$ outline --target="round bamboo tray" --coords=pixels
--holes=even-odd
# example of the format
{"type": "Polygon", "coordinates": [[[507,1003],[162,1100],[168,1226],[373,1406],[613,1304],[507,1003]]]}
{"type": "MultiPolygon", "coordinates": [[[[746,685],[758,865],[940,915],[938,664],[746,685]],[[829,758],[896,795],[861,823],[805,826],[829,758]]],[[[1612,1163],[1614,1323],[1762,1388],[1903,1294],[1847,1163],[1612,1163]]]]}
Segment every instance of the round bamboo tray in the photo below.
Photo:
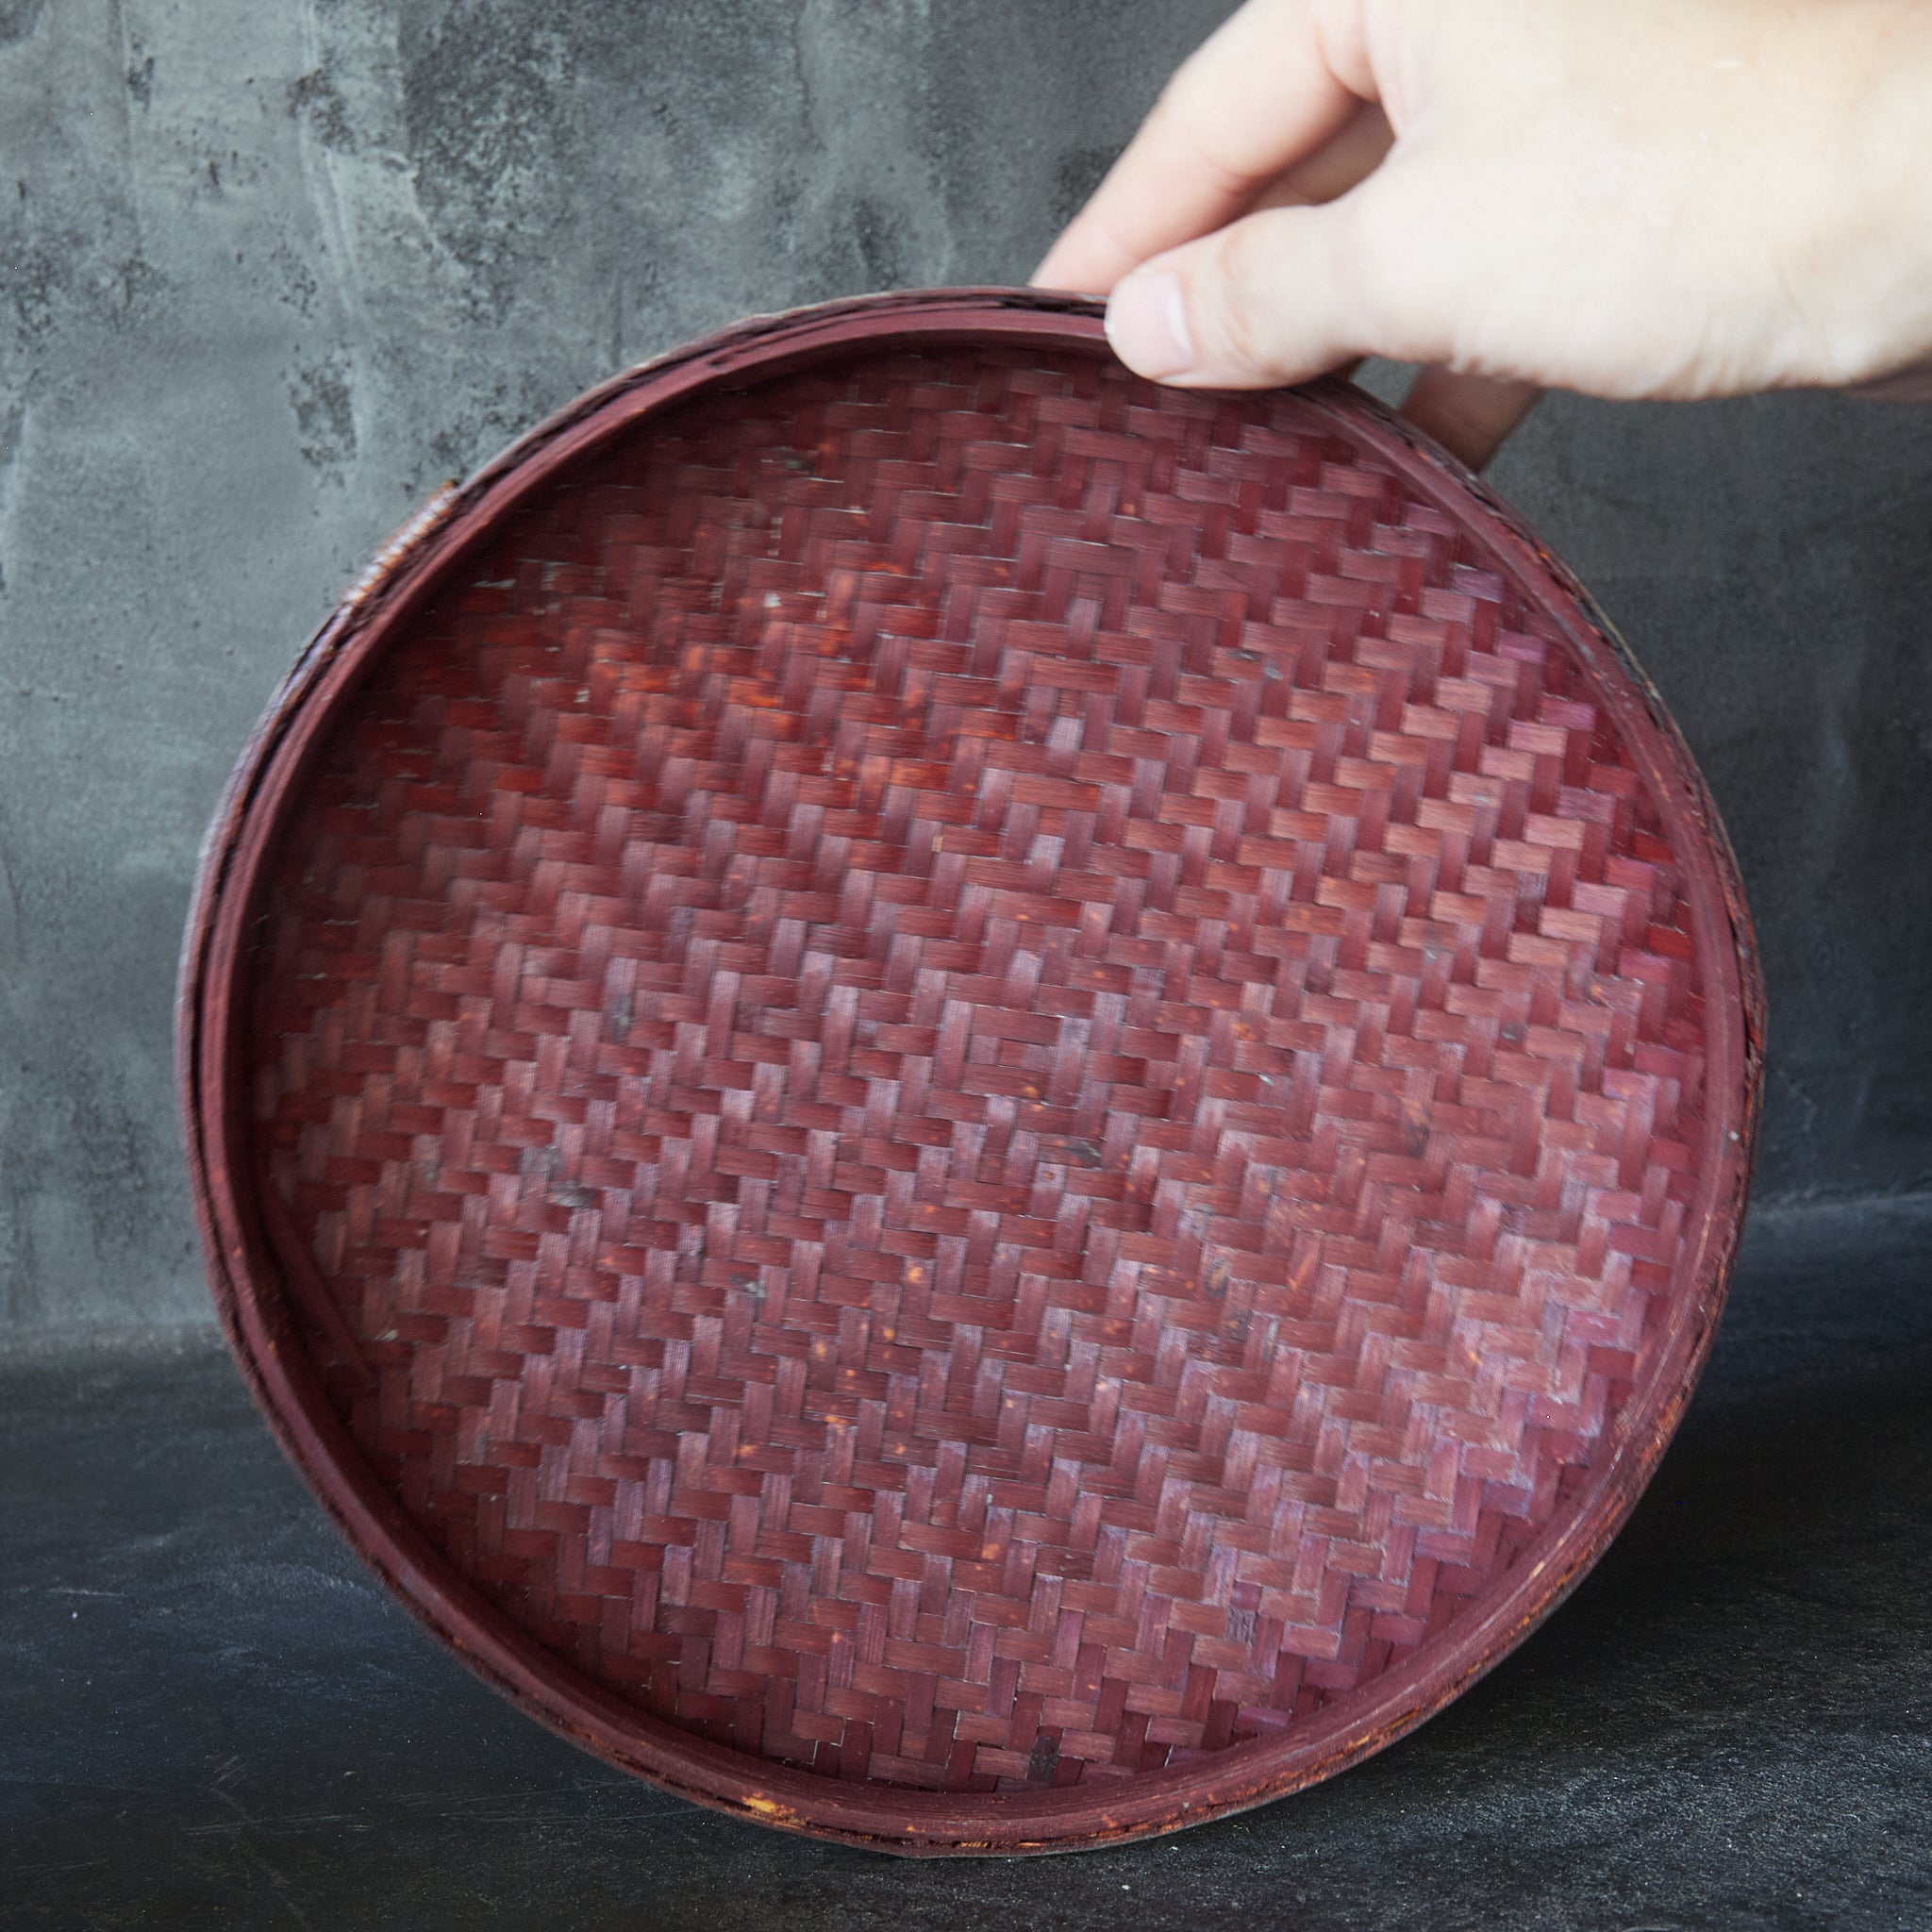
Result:
{"type": "Polygon", "coordinates": [[[1737,874],[1707,791],[1657,698],[1565,571],[1465,471],[1345,385],[1243,396],[1159,391],[1111,360],[1091,305],[1005,291],[872,298],[743,325],[609,383],[538,430],[403,532],[305,653],[244,755],[207,843],[185,957],[178,1029],[188,1147],[216,1298],[240,1363],[290,1455],[363,1557],[472,1668],[584,1747],[704,1804],[819,1836],[919,1854],[1065,1850],[1196,1824],[1327,1776],[1417,1725],[1518,1643],[1591,1565],[1631,1509],[1685,1407],[1719,1316],[1744,1201],[1758,1095],[1761,994],[1737,874]]]}

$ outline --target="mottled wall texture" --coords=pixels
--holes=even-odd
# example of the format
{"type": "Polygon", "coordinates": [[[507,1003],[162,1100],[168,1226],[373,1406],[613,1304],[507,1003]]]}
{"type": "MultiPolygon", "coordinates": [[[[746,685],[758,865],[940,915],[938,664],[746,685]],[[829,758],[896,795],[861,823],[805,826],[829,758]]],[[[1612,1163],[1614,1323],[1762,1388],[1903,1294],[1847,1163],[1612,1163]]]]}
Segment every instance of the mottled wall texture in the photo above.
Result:
{"type": "MultiPolygon", "coordinates": [[[[1186,50],[1227,9],[1221,0],[0,0],[0,1336],[205,1319],[169,1084],[172,974],[196,844],[222,781],[280,671],[369,555],[425,494],[604,375],[741,314],[881,287],[1021,279],[1186,50]]],[[[1760,1191],[1776,1195],[1909,1190],[1932,1169],[1932,1017],[1925,999],[1932,938],[1932,415],[1809,396],[1676,410],[1553,401],[1498,465],[1495,478],[1591,582],[1650,665],[1710,774],[1754,891],[1773,991],[1774,1066],[1760,1191]]]]}

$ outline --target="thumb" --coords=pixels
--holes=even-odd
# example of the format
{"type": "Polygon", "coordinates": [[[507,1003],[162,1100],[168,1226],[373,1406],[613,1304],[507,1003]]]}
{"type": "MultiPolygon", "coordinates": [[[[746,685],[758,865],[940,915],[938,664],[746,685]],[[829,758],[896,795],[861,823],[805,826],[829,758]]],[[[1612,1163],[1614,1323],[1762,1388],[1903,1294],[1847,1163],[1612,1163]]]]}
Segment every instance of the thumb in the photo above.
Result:
{"type": "Polygon", "coordinates": [[[1374,291],[1381,281],[1364,216],[1366,198],[1359,191],[1324,206],[1274,208],[1251,214],[1205,238],[1155,258],[1118,283],[1108,305],[1107,330],[1115,352],[1129,368],[1148,378],[1188,387],[1241,389],[1282,386],[1306,379],[1366,353],[1391,353],[1391,336],[1374,291]]]}

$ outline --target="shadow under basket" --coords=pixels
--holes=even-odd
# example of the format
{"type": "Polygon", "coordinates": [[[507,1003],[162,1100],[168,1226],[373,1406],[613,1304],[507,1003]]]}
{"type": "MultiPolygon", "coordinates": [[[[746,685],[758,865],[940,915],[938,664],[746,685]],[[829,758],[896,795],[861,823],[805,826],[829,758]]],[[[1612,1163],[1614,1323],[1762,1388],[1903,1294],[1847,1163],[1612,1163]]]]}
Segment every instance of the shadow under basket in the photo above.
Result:
{"type": "Polygon", "coordinates": [[[1737,874],[1705,786],[1656,695],[1574,581],[1468,473],[1344,384],[1241,395],[1161,391],[1113,361],[1091,304],[991,290],[873,298],[747,324],[608,384],[537,431],[405,530],[305,653],[245,753],[207,844],[185,958],[178,1027],[188,1144],[216,1297],[240,1363],[291,1458],[375,1572],[475,1670],[578,1744],[692,1799],[776,1825],[909,1854],[1063,1850],[1165,1831],[1262,1802],[1345,1768],[1425,1719],[1523,1640],[1603,1552],[1650,1476],[1708,1352],[1740,1227],[1758,1098],[1761,992],[1737,874]]]}

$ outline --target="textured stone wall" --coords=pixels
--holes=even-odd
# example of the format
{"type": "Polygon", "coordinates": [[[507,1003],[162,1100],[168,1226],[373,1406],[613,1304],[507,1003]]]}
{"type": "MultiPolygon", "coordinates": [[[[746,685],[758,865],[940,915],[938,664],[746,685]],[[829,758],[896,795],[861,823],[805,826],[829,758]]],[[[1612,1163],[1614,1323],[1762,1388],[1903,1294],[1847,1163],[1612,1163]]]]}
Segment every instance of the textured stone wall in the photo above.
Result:
{"type": "MultiPolygon", "coordinates": [[[[169,1065],[173,967],[196,843],[223,779],[275,678],[364,559],[424,496],[601,375],[738,315],[877,287],[1021,279],[1182,55],[1227,9],[1216,0],[0,0],[0,1332],[201,1320],[204,1296],[179,1168],[169,1065]]],[[[1760,1186],[1773,1193],[1908,1189],[1932,1167],[1932,1019],[1926,1016],[1932,865],[1932,415],[1815,397],[1685,409],[1548,404],[1494,473],[1629,631],[1704,758],[1756,894],[1774,996],[1774,1094],[1760,1186]]]]}

